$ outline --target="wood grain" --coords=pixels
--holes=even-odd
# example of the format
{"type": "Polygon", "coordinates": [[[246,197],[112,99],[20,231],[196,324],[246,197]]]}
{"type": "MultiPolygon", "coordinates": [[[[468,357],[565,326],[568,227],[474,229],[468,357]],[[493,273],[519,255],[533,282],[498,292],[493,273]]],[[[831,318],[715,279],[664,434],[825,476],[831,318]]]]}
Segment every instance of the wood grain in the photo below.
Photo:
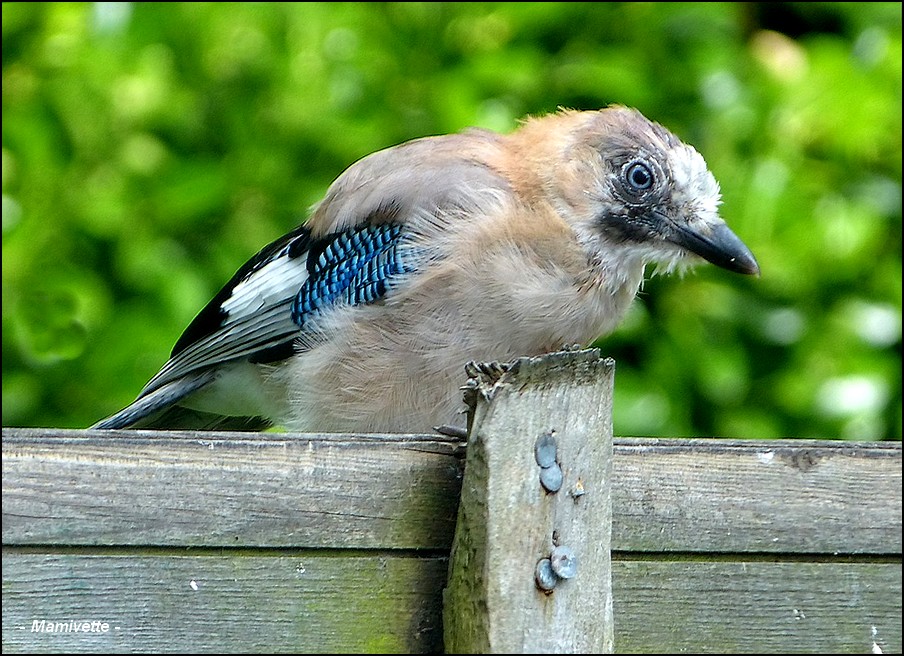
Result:
{"type": "Polygon", "coordinates": [[[612,390],[614,363],[591,351],[552,354],[519,362],[518,367],[497,378],[483,375],[475,378],[479,383],[447,588],[444,597],[444,643],[447,651],[459,653],[612,653],[613,637],[610,543],[611,539],[612,390]],[[540,560],[549,558],[555,546],[569,547],[578,563],[575,576],[559,580],[548,594],[538,589],[534,573],[540,560]],[[564,472],[560,490],[544,490],[535,448],[539,439],[556,448],[543,462],[551,461],[564,472]]]}
{"type": "Polygon", "coordinates": [[[900,653],[902,648],[901,619],[901,559],[896,563],[724,561],[618,561],[613,564],[616,623],[616,650],[621,653],[878,653],[900,653]]]}
{"type": "Polygon", "coordinates": [[[796,440],[757,441],[710,439],[672,440],[615,440],[613,548],[625,551],[798,553],[901,554],[902,548],[902,454],[900,442],[860,443],[796,440]]]}
{"type": "MultiPolygon", "coordinates": [[[[171,554],[125,552],[87,555],[76,550],[64,553],[15,548],[3,551],[3,653],[69,652],[264,653],[282,652],[431,653],[442,651],[441,592],[446,576],[447,558],[434,555],[307,551],[264,555],[226,550],[186,550],[171,554]],[[105,634],[31,633],[32,621],[100,620],[116,628],[105,634]]],[[[873,643],[885,653],[901,653],[901,563],[821,562],[618,560],[612,562],[616,652],[625,653],[875,653],[873,643]]]]}
{"type": "Polygon", "coordinates": [[[292,546],[335,548],[347,547],[448,548],[454,527],[460,486],[461,460],[455,456],[459,444],[421,436],[387,436],[383,439],[348,436],[295,436],[265,433],[233,434],[156,433],[152,431],[61,431],[49,436],[32,431],[4,429],[3,450],[3,544],[44,544],[279,547],[292,546]]]}
{"type": "MultiPolygon", "coordinates": [[[[462,445],[438,436],[387,436],[191,433],[75,431],[3,428],[3,650],[10,653],[75,651],[258,652],[286,651],[434,653],[442,648],[441,599],[459,499],[462,445]],[[32,620],[66,621],[111,618],[127,629],[112,635],[31,633],[32,620]]],[[[901,443],[719,440],[616,439],[613,458],[613,591],[617,652],[901,652],[901,443]]]]}
{"type": "Polygon", "coordinates": [[[440,593],[446,577],[446,557],[299,551],[293,554],[262,556],[249,553],[186,550],[183,554],[157,555],[125,552],[113,555],[83,555],[79,553],[15,553],[3,550],[3,652],[58,652],[274,653],[422,653],[442,650],[440,593]],[[33,621],[45,622],[92,621],[108,622],[110,629],[103,633],[53,633],[32,631],[33,621]]]}
{"type": "MultiPolygon", "coordinates": [[[[370,437],[278,434],[180,433],[79,431],[3,428],[3,544],[310,547],[333,548],[449,548],[452,542],[460,488],[462,445],[433,436],[370,437]]],[[[613,549],[620,551],[901,554],[902,476],[901,443],[858,443],[788,440],[764,441],[723,440],[615,439],[613,459],[613,549]]]]}

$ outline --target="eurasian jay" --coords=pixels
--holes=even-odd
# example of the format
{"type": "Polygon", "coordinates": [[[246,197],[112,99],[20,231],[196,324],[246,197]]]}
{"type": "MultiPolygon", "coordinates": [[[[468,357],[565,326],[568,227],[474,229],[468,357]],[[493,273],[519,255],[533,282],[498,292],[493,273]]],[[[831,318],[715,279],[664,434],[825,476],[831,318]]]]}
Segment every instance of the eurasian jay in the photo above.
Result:
{"type": "Polygon", "coordinates": [[[667,272],[701,258],[733,272],[758,275],[759,267],[751,252],[718,215],[720,188],[699,153],[658,124],[629,108],[612,107],[598,111],[566,111],[528,120],[508,136],[481,129],[415,140],[368,155],[341,174],[305,223],[270,244],[244,265],[187,327],[168,360],[131,405],[93,426],[105,429],[133,427],[257,429],[272,425],[308,432],[425,432],[436,426],[463,424],[461,390],[468,361],[504,361],[590,342],[614,330],[639,290],[647,263],[667,272]]]}

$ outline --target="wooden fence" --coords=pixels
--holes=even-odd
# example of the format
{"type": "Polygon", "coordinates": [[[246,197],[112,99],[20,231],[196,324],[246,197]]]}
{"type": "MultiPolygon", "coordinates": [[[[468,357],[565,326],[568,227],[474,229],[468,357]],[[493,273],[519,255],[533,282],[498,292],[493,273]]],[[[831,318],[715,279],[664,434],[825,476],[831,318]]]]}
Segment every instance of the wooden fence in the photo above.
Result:
{"type": "MultiPolygon", "coordinates": [[[[570,385],[575,363],[587,367],[584,355],[572,362],[555,361],[550,369],[568,374],[553,385],[535,373],[497,394],[491,380],[475,390],[481,448],[439,435],[347,435],[208,433],[3,429],[2,640],[3,652],[435,652],[444,650],[443,591],[448,582],[447,606],[464,603],[466,613],[497,613],[501,624],[531,621],[519,636],[541,627],[591,634],[600,646],[618,652],[885,653],[902,649],[902,444],[825,441],[690,439],[615,439],[611,454],[581,452],[589,430],[605,443],[612,377],[587,400],[592,383],[581,372],[570,385]],[[546,596],[533,583],[536,543],[526,556],[511,552],[526,597],[499,596],[497,564],[509,562],[493,549],[519,549],[525,531],[593,498],[602,529],[577,515],[561,537],[582,557],[575,579],[546,596]],[[541,435],[555,431],[565,483],[561,492],[537,494],[541,510],[505,513],[499,490],[522,490],[510,476],[537,475],[534,449],[541,435]],[[455,533],[461,504],[484,503],[466,550],[455,533]],[[463,588],[449,557],[454,540],[457,557],[485,563],[463,588]],[[508,430],[502,445],[524,437],[529,456],[492,452],[493,433],[508,430]],[[608,537],[607,503],[611,513],[611,551],[593,553],[593,546],[608,537]],[[500,475],[499,460],[528,463],[500,475]],[[464,454],[470,463],[463,493],[464,454]],[[481,451],[483,466],[470,465],[481,451]],[[588,479],[574,475],[585,466],[588,479]],[[483,467],[485,479],[471,477],[483,467]]],[[[447,633],[445,646],[467,651],[476,643],[507,651],[497,636],[470,643],[447,633]]],[[[581,650],[569,634],[556,644],[525,640],[521,648],[581,650]]],[[[547,536],[548,525],[532,532],[547,536]]]]}

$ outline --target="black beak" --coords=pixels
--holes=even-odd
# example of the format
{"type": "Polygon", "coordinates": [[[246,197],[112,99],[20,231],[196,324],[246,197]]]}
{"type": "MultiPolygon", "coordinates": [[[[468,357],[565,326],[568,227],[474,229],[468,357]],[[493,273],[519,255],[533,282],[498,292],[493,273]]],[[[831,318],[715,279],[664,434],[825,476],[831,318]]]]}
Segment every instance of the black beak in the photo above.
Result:
{"type": "Polygon", "coordinates": [[[687,226],[672,222],[673,232],[669,240],[703,258],[713,264],[731,271],[748,275],[760,275],[760,269],[755,257],[749,249],[731,230],[726,224],[722,223],[716,226],[707,234],[693,230],[687,226]]]}

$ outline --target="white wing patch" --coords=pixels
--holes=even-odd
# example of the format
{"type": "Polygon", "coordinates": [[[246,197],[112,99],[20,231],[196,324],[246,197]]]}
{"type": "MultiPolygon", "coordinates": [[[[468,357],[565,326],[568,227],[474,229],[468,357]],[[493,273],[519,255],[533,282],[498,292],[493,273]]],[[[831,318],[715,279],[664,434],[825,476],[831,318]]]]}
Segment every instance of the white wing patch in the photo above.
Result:
{"type": "Polygon", "coordinates": [[[291,306],[298,291],[308,276],[306,252],[290,258],[288,245],[281,249],[267,262],[255,269],[234,287],[230,295],[220,306],[225,315],[222,325],[216,330],[192,343],[172,358],[147,385],[142,393],[146,393],[193,371],[251,355],[268,348],[279,346],[300,330],[292,320],[291,306]]]}
{"type": "Polygon", "coordinates": [[[308,277],[306,252],[302,256],[291,258],[287,255],[290,247],[286,246],[270,261],[243,280],[232,291],[232,295],[220,306],[228,315],[224,323],[224,327],[236,322],[246,320],[248,315],[259,312],[267,306],[293,300],[300,287],[308,277]]]}

